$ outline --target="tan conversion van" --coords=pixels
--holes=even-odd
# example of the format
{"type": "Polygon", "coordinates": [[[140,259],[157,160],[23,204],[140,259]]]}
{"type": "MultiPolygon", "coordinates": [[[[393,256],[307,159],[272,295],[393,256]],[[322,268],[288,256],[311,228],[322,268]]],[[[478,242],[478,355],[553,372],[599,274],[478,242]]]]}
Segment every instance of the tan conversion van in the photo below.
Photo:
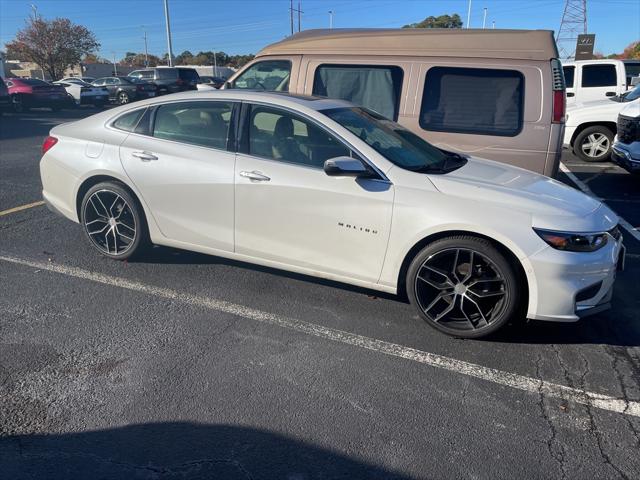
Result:
{"type": "Polygon", "coordinates": [[[437,146],[507,163],[551,176],[557,173],[563,137],[565,105],[564,80],[552,31],[447,29],[334,29],[304,31],[266,47],[226,84],[226,88],[261,89],[345,99],[373,110],[400,123],[437,146]]]}

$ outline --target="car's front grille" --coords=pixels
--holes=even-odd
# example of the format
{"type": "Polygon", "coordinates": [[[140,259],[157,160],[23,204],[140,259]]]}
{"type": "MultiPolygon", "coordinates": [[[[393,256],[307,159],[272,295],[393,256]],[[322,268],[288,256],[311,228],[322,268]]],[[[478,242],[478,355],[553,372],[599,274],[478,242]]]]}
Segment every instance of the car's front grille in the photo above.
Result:
{"type": "Polygon", "coordinates": [[[618,115],[617,130],[618,140],[622,143],[628,144],[636,141],[640,141],[640,118],[636,117],[627,117],[622,115],[618,115]]]}

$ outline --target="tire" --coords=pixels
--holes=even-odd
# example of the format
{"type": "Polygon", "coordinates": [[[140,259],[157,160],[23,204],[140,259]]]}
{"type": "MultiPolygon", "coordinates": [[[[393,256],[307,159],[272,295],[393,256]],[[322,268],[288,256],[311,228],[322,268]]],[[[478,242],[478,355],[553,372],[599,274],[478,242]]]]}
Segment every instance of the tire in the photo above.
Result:
{"type": "Polygon", "coordinates": [[[12,108],[15,113],[24,113],[30,110],[29,109],[26,105],[25,105],[23,96],[19,94],[16,94],[11,97],[12,104],[12,108]]]}
{"type": "Polygon", "coordinates": [[[596,162],[605,161],[609,159],[614,138],[614,134],[607,126],[597,125],[586,128],[579,133],[574,140],[573,151],[577,157],[586,162],[596,162]]]}
{"type": "Polygon", "coordinates": [[[128,94],[126,92],[122,91],[117,94],[116,100],[119,105],[122,105],[127,104],[130,102],[130,98],[128,94]]]}
{"type": "Polygon", "coordinates": [[[82,200],[80,216],[81,224],[90,244],[106,257],[117,260],[123,260],[132,258],[141,254],[149,244],[149,238],[148,229],[143,209],[137,199],[120,183],[111,181],[96,184],[87,191],[82,200]]]}
{"type": "Polygon", "coordinates": [[[521,285],[516,271],[507,258],[486,239],[466,235],[449,237],[437,240],[423,248],[412,261],[407,272],[406,280],[407,296],[421,318],[432,327],[440,331],[459,338],[480,338],[494,333],[515,317],[519,312],[521,293],[521,285]]]}

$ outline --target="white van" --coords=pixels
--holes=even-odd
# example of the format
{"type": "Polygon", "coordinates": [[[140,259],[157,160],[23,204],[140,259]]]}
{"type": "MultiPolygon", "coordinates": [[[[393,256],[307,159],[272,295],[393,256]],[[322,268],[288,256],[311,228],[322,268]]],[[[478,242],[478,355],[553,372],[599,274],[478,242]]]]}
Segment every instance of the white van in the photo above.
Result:
{"type": "Polygon", "coordinates": [[[606,99],[626,92],[631,86],[633,77],[640,75],[640,60],[626,60],[604,59],[602,60],[587,60],[568,62],[563,62],[563,70],[565,79],[567,96],[567,105],[606,99]]]}

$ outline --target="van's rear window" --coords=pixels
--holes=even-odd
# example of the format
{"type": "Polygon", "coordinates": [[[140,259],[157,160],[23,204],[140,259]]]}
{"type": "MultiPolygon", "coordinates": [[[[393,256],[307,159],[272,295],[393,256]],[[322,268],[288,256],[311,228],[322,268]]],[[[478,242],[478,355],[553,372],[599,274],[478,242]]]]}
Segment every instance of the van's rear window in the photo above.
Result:
{"type": "Polygon", "coordinates": [[[449,132],[501,136],[515,136],[522,130],[524,103],[524,78],[521,72],[513,70],[474,68],[444,67],[433,67],[427,71],[424,87],[419,121],[422,128],[429,131],[449,132]]]}

